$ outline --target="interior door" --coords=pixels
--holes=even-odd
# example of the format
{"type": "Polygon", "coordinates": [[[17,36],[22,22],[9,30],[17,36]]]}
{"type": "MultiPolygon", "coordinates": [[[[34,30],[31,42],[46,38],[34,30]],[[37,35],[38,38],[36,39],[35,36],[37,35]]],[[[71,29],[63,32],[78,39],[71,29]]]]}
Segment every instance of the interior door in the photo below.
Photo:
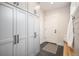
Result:
{"type": "Polygon", "coordinates": [[[16,50],[15,48],[16,52],[16,55],[19,56],[25,56],[26,54],[27,49],[25,48],[27,47],[26,44],[27,46],[26,41],[27,40],[26,33],[26,19],[27,21],[26,16],[26,12],[19,9],[16,9],[16,18],[17,22],[16,20],[17,24],[17,26],[16,24],[17,28],[16,31],[17,29],[16,37],[17,35],[17,39],[16,50]]]}
{"type": "Polygon", "coordinates": [[[39,25],[40,27],[39,18],[38,16],[34,16],[34,54],[37,55],[39,53],[40,49],[40,39],[39,35],[41,34],[39,34],[40,32],[39,28],[40,29],[39,25]]]}
{"type": "Polygon", "coordinates": [[[0,3],[0,56],[12,56],[13,54],[13,11],[14,9],[10,6],[6,4],[2,3],[0,3]]]}
{"type": "Polygon", "coordinates": [[[32,14],[28,13],[28,56],[33,56],[34,54],[34,18],[32,14]]]}

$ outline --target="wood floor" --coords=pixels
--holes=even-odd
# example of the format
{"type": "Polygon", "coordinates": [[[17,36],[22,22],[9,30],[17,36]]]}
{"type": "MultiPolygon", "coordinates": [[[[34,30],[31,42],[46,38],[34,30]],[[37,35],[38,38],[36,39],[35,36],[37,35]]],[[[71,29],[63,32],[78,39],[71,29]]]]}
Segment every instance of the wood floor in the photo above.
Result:
{"type": "MultiPolygon", "coordinates": [[[[50,53],[46,51],[45,52],[42,48],[48,44],[49,43],[51,42],[44,42],[44,43],[40,45],[40,53],[36,55],[39,56],[63,56],[63,46],[59,46],[58,44],[58,46],[56,54],[50,53]]],[[[54,44],[56,43],[51,43],[54,44]]]]}

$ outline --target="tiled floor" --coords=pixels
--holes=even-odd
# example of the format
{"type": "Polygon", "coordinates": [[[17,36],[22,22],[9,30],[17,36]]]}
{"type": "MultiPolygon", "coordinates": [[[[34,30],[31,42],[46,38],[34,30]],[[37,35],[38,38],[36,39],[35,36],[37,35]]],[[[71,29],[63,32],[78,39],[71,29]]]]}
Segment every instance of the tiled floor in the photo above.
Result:
{"type": "MultiPolygon", "coordinates": [[[[58,46],[56,54],[50,53],[46,51],[45,52],[42,48],[48,44],[50,42],[44,42],[44,43],[40,45],[40,54],[39,52],[38,56],[63,56],[63,46],[59,46],[58,44],[58,46]]],[[[54,44],[56,43],[51,43],[54,44]]]]}

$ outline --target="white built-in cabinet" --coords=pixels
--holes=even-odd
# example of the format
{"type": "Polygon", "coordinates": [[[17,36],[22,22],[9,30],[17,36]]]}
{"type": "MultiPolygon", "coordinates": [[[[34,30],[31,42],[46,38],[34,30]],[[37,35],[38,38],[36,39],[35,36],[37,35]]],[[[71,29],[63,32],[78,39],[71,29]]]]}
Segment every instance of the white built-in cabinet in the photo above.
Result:
{"type": "Polygon", "coordinates": [[[20,2],[19,4],[15,3],[11,3],[13,2],[9,3],[0,3],[0,57],[1,55],[4,56],[31,56],[36,55],[38,54],[40,50],[39,35],[39,16],[36,15],[30,12],[26,11],[27,10],[26,8],[27,4],[26,6],[27,3],[24,2],[24,4],[20,2]],[[22,7],[23,6],[25,7],[22,7]]]}

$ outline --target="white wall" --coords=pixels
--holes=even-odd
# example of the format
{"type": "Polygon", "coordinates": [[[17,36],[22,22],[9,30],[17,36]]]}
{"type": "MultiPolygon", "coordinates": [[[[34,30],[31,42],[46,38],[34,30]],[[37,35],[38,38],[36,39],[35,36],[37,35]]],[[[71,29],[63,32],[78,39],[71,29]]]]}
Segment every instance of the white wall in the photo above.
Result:
{"type": "Polygon", "coordinates": [[[50,11],[45,13],[44,27],[44,33],[45,37],[44,35],[45,38],[43,38],[47,40],[46,41],[54,43],[57,43],[59,45],[63,45],[63,41],[64,37],[66,34],[67,27],[69,19],[70,13],[70,8],[68,7],[64,8],[62,8],[50,11]],[[54,32],[56,28],[56,35],[54,32]]]}
{"type": "Polygon", "coordinates": [[[40,43],[41,45],[44,41],[45,43],[44,34],[44,12],[40,10],[40,43]]]}

